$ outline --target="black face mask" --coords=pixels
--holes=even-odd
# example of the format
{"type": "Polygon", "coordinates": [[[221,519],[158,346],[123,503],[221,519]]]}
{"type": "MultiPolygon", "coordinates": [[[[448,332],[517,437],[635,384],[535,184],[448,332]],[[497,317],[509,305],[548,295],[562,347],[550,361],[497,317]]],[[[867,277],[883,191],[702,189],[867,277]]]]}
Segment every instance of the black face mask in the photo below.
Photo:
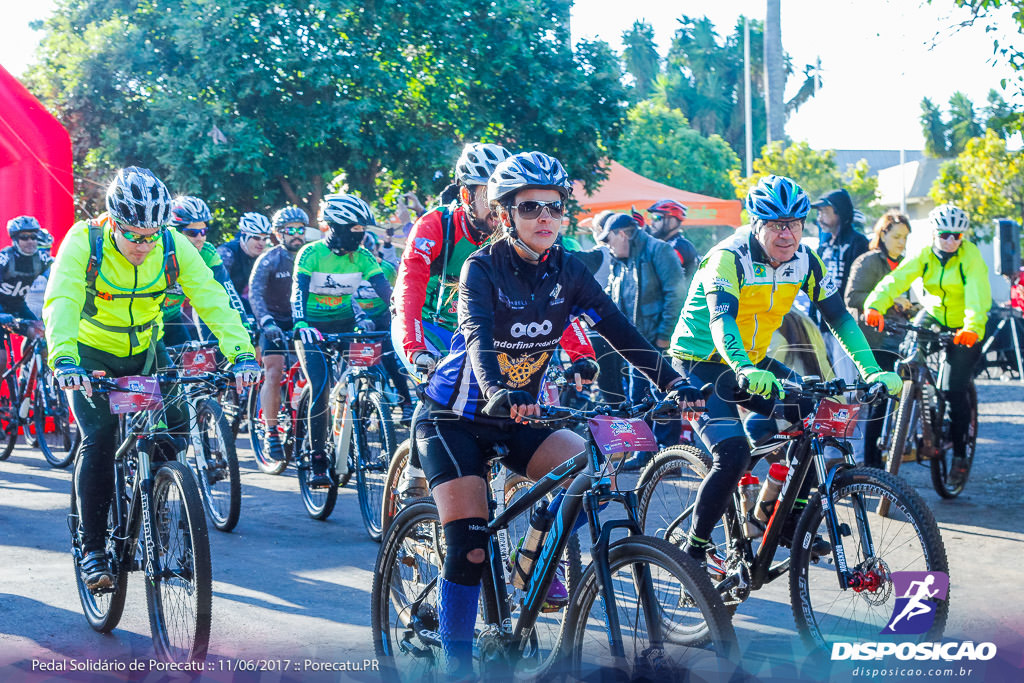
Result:
{"type": "Polygon", "coordinates": [[[337,254],[344,254],[353,252],[357,250],[362,242],[364,236],[364,232],[354,232],[347,227],[340,227],[332,226],[327,242],[327,246],[333,252],[337,254]]]}

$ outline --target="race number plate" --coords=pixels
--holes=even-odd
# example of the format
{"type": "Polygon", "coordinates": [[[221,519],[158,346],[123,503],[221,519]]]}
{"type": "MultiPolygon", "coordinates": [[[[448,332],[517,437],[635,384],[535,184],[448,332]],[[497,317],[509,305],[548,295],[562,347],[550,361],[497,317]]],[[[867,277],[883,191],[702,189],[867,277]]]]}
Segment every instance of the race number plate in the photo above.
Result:
{"type": "Polygon", "coordinates": [[[215,353],[212,349],[200,349],[185,351],[182,355],[182,375],[188,377],[193,377],[207,373],[216,371],[217,367],[215,353]]]}
{"type": "Polygon", "coordinates": [[[643,452],[654,452],[658,450],[657,441],[650,427],[641,418],[620,418],[609,416],[598,416],[588,420],[588,425],[598,447],[604,455],[626,451],[643,452]]]}
{"type": "Polygon", "coordinates": [[[127,376],[113,380],[125,391],[109,391],[110,412],[116,414],[156,410],[162,408],[162,397],[159,384],[155,378],[143,376],[127,376]]]}
{"type": "Polygon", "coordinates": [[[827,399],[820,403],[812,422],[812,427],[819,435],[840,438],[845,438],[853,431],[860,409],[860,404],[846,404],[827,399]]]}
{"type": "Polygon", "coordinates": [[[382,343],[373,343],[351,342],[348,348],[348,361],[350,365],[361,367],[369,367],[378,364],[382,350],[382,343]]]}

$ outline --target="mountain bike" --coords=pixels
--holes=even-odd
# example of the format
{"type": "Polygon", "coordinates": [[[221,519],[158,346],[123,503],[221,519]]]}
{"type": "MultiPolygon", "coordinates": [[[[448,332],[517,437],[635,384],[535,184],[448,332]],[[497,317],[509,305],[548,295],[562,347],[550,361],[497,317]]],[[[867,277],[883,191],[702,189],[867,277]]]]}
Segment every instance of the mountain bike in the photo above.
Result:
{"type": "Polygon", "coordinates": [[[305,414],[299,413],[299,400],[307,383],[300,362],[296,359],[286,370],[279,385],[280,399],[277,427],[284,449],[285,458],[281,460],[272,459],[265,450],[265,442],[267,427],[264,417],[260,388],[254,388],[248,393],[247,409],[250,443],[258,468],[264,473],[277,475],[284,472],[289,462],[297,460],[296,446],[301,440],[301,433],[297,440],[300,421],[305,420],[305,414]]]}
{"type": "Polygon", "coordinates": [[[119,445],[114,455],[114,494],[108,517],[105,547],[115,579],[110,589],[94,592],[87,588],[79,566],[83,556],[79,518],[77,484],[73,485],[68,521],[78,594],[88,622],[93,629],[104,634],[117,627],[124,610],[129,572],[143,571],[151,631],[157,655],[167,662],[203,661],[206,657],[210,633],[212,588],[209,541],[204,517],[202,499],[193,474],[178,459],[186,443],[164,432],[162,387],[174,384],[205,383],[215,379],[207,376],[181,377],[171,373],[150,377],[92,378],[94,390],[108,392],[112,412],[119,413],[119,445]]]}
{"type": "Polygon", "coordinates": [[[4,351],[7,361],[7,369],[0,377],[0,460],[8,459],[16,443],[19,429],[25,434],[26,443],[38,447],[51,467],[64,468],[72,463],[80,441],[80,435],[74,423],[67,396],[55,384],[52,373],[46,363],[46,345],[41,321],[16,319],[7,329],[21,335],[27,335],[31,329],[35,332],[21,358],[15,362],[9,335],[5,335],[4,351]]]}
{"type": "MultiPolygon", "coordinates": [[[[394,427],[390,405],[383,396],[382,387],[386,380],[379,364],[381,346],[379,342],[387,333],[358,333],[325,334],[320,347],[332,356],[330,392],[328,403],[330,430],[326,444],[330,462],[329,471],[336,484],[326,488],[314,488],[309,485],[312,469],[310,462],[311,448],[306,420],[300,419],[296,436],[299,445],[298,474],[301,495],[308,513],[313,519],[324,520],[330,516],[336,503],[338,492],[355,474],[361,516],[370,537],[379,541],[382,532],[380,512],[384,495],[384,481],[390,458],[395,446],[394,427]]],[[[307,415],[312,390],[307,386],[300,397],[297,413],[303,418],[307,415]]]]}
{"type": "MultiPolygon", "coordinates": [[[[962,478],[951,477],[954,463],[951,416],[946,409],[947,400],[941,388],[945,355],[952,342],[954,334],[912,324],[904,324],[892,332],[908,335],[899,349],[905,359],[897,363],[896,370],[905,381],[895,417],[887,416],[880,440],[881,451],[889,454],[885,470],[895,475],[904,459],[929,463],[933,487],[942,498],[954,498],[963,492],[973,463],[976,445],[978,422],[978,400],[973,376],[968,383],[969,423],[962,478]]],[[[889,508],[883,501],[878,510],[879,515],[886,516],[889,508]]]]}
{"type": "MultiPolygon", "coordinates": [[[[789,572],[791,606],[798,631],[808,647],[829,651],[832,642],[885,639],[879,635],[892,613],[895,601],[892,575],[897,571],[948,571],[948,562],[937,524],[920,495],[902,479],[881,470],[856,465],[847,435],[852,431],[860,405],[840,403],[831,399],[850,391],[862,392],[864,401],[885,400],[879,384],[847,384],[841,379],[821,383],[816,377],[805,377],[801,384],[786,383],[786,392],[814,398],[816,409],[805,420],[754,445],[752,462],[787,460],[789,469],[763,534],[745,537],[740,490],[736,490],[712,535],[716,553],[723,561],[717,587],[732,612],[755,591],[789,572]],[[801,487],[813,468],[819,482],[796,524],[789,556],[777,563],[774,558],[801,487]],[[872,514],[882,499],[896,512],[887,520],[872,514]],[[819,536],[831,545],[828,551],[812,547],[819,536]],[[827,447],[835,448],[843,457],[830,460],[825,456],[827,447]]],[[[675,446],[662,450],[640,475],[639,520],[646,532],[680,547],[686,539],[698,489],[713,465],[709,456],[693,446],[675,446]]],[[[934,624],[921,640],[937,640],[943,632],[949,608],[948,599],[938,603],[934,624]]]]}
{"type": "MultiPolygon", "coordinates": [[[[718,669],[721,660],[735,657],[735,637],[729,616],[711,582],[694,561],[666,541],[640,535],[636,493],[612,491],[606,455],[614,452],[657,448],[654,437],[639,415],[665,407],[652,401],[633,406],[601,407],[588,411],[548,407],[537,422],[550,426],[589,424],[587,448],[557,467],[499,512],[493,485],[488,487],[491,538],[488,543],[474,651],[480,676],[544,678],[563,673],[583,679],[606,667],[619,669],[626,679],[681,680],[683,675],[718,669]],[[510,572],[502,534],[516,520],[522,520],[560,486],[569,483],[523,591],[508,591],[510,572]],[[543,619],[541,610],[550,585],[569,544],[579,514],[585,514],[592,542],[592,562],[572,588],[567,610],[547,619],[561,620],[560,629],[543,619]],[[614,501],[623,505],[628,517],[603,523],[599,515],[603,504],[614,501]],[[611,543],[611,534],[623,532],[628,535],[611,543]]],[[[446,547],[435,504],[421,499],[402,509],[387,530],[375,566],[371,613],[374,644],[383,666],[400,680],[420,680],[443,674],[436,604],[439,577],[446,547]]],[[[500,448],[488,460],[501,457],[500,448]]]]}

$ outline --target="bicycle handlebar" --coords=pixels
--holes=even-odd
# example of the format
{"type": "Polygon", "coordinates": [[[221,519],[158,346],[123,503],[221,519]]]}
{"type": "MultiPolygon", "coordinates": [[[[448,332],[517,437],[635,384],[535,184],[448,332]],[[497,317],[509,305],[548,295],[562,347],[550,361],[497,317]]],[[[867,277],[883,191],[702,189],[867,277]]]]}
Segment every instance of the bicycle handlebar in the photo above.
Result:
{"type": "MultiPolygon", "coordinates": [[[[227,371],[205,372],[194,376],[184,376],[174,372],[161,373],[147,377],[155,379],[162,388],[169,384],[209,384],[219,389],[234,381],[234,375],[227,371]]],[[[114,391],[128,393],[146,393],[141,391],[134,392],[130,389],[120,386],[114,379],[103,376],[91,376],[89,379],[94,391],[105,392],[114,391]]]]}
{"type": "Polygon", "coordinates": [[[893,323],[885,328],[885,334],[897,336],[902,336],[912,332],[925,341],[934,342],[938,342],[944,345],[952,344],[954,334],[950,332],[940,331],[935,330],[929,327],[917,325],[908,322],[906,323],[893,323]]]}

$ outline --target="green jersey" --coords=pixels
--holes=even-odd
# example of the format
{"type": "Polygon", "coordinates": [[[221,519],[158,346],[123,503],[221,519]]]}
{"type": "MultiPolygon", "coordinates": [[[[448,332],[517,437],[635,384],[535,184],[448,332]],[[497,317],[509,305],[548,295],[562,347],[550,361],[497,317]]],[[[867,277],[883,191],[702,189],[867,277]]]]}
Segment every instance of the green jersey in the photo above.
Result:
{"type": "Polygon", "coordinates": [[[319,323],[329,323],[333,325],[343,325],[354,322],[353,300],[362,282],[378,275],[383,275],[383,270],[369,251],[361,247],[357,251],[339,256],[331,251],[323,240],[306,245],[298,254],[293,275],[292,300],[293,319],[296,323],[305,322],[315,326],[319,323]]]}

